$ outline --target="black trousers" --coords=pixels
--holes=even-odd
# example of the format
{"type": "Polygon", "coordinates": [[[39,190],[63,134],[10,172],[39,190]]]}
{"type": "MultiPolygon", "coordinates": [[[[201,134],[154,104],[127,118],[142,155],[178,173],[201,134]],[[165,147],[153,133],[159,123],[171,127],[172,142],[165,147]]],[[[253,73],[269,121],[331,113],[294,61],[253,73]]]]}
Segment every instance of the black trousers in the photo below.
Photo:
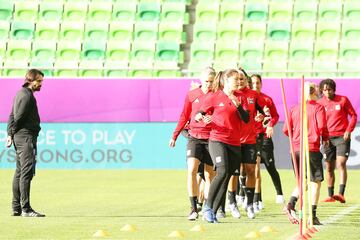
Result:
{"type": "Polygon", "coordinates": [[[19,132],[14,135],[13,141],[16,152],[16,168],[13,180],[13,184],[12,188],[13,190],[13,194],[12,207],[15,212],[21,210],[26,212],[31,209],[30,200],[30,189],[31,181],[35,173],[36,159],[36,145],[37,137],[27,133],[21,133],[19,132]]]}

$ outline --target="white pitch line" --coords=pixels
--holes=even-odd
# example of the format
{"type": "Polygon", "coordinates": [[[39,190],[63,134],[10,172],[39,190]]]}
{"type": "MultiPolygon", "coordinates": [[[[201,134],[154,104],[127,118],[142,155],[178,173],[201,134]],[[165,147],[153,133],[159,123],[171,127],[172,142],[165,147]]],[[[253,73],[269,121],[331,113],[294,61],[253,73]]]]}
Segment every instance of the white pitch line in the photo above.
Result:
{"type": "MultiPolygon", "coordinates": [[[[336,222],[347,215],[354,211],[360,207],[360,204],[357,204],[350,207],[348,207],[341,211],[335,215],[328,218],[324,221],[321,223],[324,225],[316,226],[316,228],[321,229],[326,228],[328,224],[331,224],[336,222]]],[[[289,239],[294,239],[298,234],[298,233],[290,237],[289,239]]]]}

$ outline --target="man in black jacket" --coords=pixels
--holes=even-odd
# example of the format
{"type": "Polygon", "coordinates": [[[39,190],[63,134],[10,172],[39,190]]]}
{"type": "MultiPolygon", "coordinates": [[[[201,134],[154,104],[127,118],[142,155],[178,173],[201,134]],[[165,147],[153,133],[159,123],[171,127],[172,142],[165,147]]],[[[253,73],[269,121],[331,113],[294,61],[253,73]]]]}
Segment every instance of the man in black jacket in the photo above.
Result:
{"type": "Polygon", "coordinates": [[[12,110],[9,117],[7,130],[8,134],[6,145],[8,148],[13,144],[16,151],[16,169],[13,180],[13,197],[12,204],[13,216],[34,217],[45,217],[45,215],[37,212],[32,209],[30,203],[30,187],[31,181],[35,173],[37,143],[37,139],[40,129],[40,119],[35,98],[33,94],[36,91],[40,91],[44,75],[42,72],[36,69],[32,69],[27,72],[22,89],[18,91],[14,99],[12,110]]]}

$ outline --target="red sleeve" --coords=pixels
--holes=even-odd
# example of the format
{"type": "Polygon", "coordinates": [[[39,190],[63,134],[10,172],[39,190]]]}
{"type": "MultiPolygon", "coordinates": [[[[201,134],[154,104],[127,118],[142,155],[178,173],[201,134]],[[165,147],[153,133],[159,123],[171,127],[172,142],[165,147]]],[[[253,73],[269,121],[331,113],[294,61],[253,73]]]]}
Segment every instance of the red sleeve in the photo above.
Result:
{"type": "Polygon", "coordinates": [[[270,101],[270,106],[268,106],[270,111],[271,117],[271,119],[268,126],[272,127],[276,125],[279,119],[279,115],[277,111],[276,107],[272,99],[270,98],[269,97],[270,101]]]}
{"type": "Polygon", "coordinates": [[[327,127],[326,114],[325,109],[322,105],[317,112],[316,114],[317,124],[320,131],[320,135],[321,135],[323,141],[325,141],[329,140],[329,132],[327,127]]]}
{"type": "Polygon", "coordinates": [[[293,126],[292,121],[292,108],[289,113],[289,118],[288,120],[289,124],[289,128],[287,127],[287,123],[286,121],[283,127],[283,131],[285,135],[289,136],[288,128],[289,129],[292,131],[292,124],[293,126]]]}
{"type": "Polygon", "coordinates": [[[176,140],[180,133],[184,128],[188,122],[189,120],[190,122],[192,108],[192,104],[189,100],[189,95],[187,95],[185,99],[185,104],[184,102],[183,110],[181,114],[177,125],[173,133],[172,139],[176,140]]]}
{"type": "Polygon", "coordinates": [[[357,114],[352,105],[348,99],[349,98],[345,97],[345,111],[349,116],[350,114],[351,120],[350,118],[349,125],[347,127],[346,131],[348,132],[352,132],[354,129],[356,125],[357,121],[357,114]]]}
{"type": "Polygon", "coordinates": [[[212,115],[214,108],[212,99],[216,96],[215,95],[214,93],[210,93],[209,95],[208,93],[204,99],[199,111],[201,112],[205,112],[207,114],[212,115]]]}

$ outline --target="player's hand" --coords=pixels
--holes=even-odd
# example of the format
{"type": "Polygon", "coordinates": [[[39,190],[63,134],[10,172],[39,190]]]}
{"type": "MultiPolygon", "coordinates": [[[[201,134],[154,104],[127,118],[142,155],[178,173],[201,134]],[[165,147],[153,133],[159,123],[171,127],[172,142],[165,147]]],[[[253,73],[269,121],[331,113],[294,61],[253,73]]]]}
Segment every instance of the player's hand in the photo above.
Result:
{"type": "Polygon", "coordinates": [[[7,148],[11,147],[13,141],[12,140],[11,136],[7,136],[6,142],[6,146],[7,148]]]}
{"type": "Polygon", "coordinates": [[[266,105],[263,109],[263,110],[265,114],[270,116],[270,110],[266,105]]]}
{"type": "Polygon", "coordinates": [[[344,134],[343,138],[345,141],[349,141],[351,137],[351,133],[346,131],[344,134]]]}
{"type": "Polygon", "coordinates": [[[256,122],[262,122],[264,119],[264,115],[260,113],[257,113],[257,114],[254,119],[255,119],[256,122]]]}
{"type": "Polygon", "coordinates": [[[273,134],[273,127],[267,126],[266,131],[266,135],[268,138],[272,138],[273,134]]]}
{"type": "Polygon", "coordinates": [[[203,118],[203,122],[206,124],[208,124],[212,122],[212,116],[210,115],[205,115],[203,118]]]}
{"type": "Polygon", "coordinates": [[[197,113],[194,118],[196,122],[198,122],[202,120],[203,118],[203,114],[201,113],[197,113]]]}
{"type": "Polygon", "coordinates": [[[173,139],[170,139],[169,143],[169,147],[173,148],[174,146],[175,148],[175,142],[177,142],[173,139]]]}
{"type": "Polygon", "coordinates": [[[322,143],[324,147],[329,147],[330,142],[329,141],[328,139],[327,141],[323,141],[322,143]]]}

